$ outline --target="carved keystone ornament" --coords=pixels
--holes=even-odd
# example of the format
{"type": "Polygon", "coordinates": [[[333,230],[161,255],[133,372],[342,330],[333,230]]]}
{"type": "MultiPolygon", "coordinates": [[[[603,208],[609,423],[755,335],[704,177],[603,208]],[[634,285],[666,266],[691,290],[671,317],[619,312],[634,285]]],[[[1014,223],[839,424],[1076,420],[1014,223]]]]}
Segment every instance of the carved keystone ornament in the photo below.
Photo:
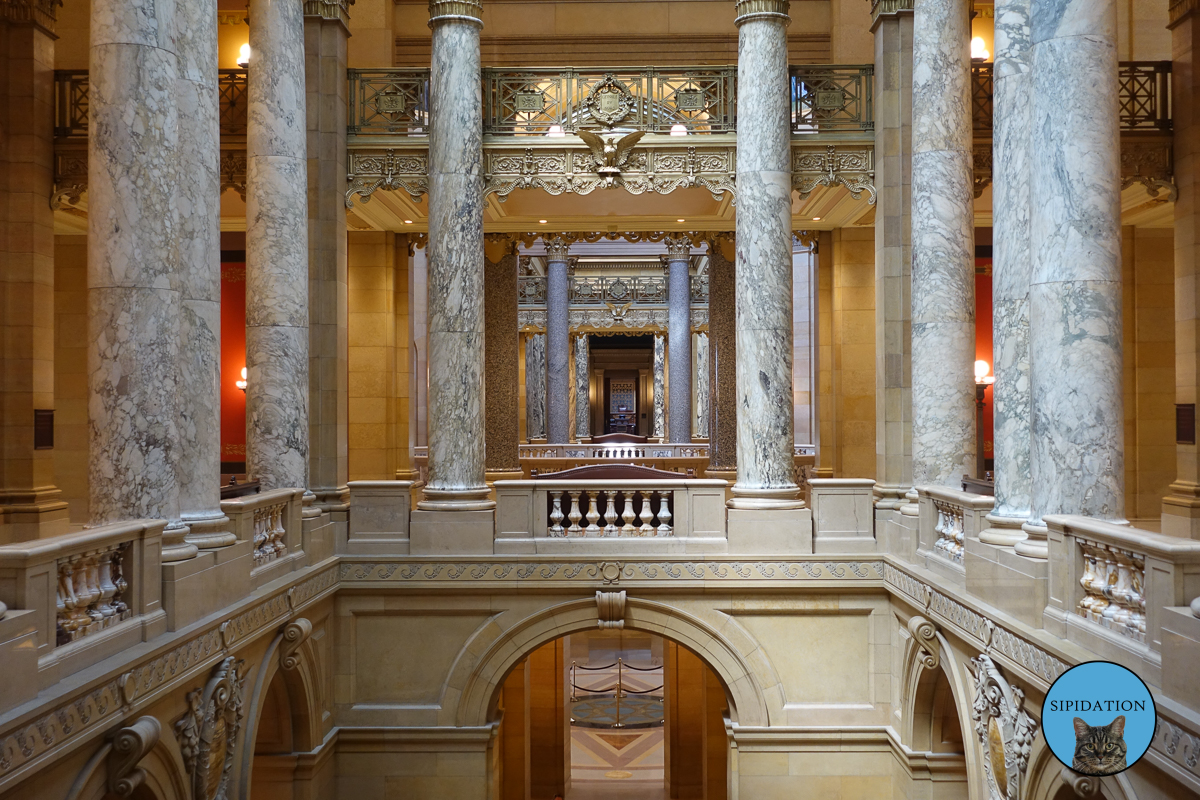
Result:
{"type": "Polygon", "coordinates": [[[623,629],[625,624],[624,620],[626,600],[626,592],[624,590],[617,592],[610,592],[596,591],[596,598],[598,613],[598,627],[602,629],[623,629]]]}
{"type": "Polygon", "coordinates": [[[242,694],[244,679],[242,672],[244,662],[231,656],[216,665],[205,688],[194,690],[187,695],[189,710],[174,726],[185,764],[193,785],[193,800],[226,800],[230,797],[229,780],[244,711],[242,694]]]}

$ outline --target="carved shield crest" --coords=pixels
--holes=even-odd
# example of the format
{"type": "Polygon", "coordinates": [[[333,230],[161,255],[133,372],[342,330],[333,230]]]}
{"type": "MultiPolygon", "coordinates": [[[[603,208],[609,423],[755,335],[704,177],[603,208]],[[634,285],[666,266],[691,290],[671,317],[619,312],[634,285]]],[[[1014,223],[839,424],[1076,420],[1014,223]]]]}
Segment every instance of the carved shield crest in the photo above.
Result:
{"type": "Polygon", "coordinates": [[[192,779],[194,800],[226,800],[230,796],[229,783],[243,712],[242,690],[244,679],[242,672],[244,662],[229,656],[215,667],[206,685],[187,694],[189,710],[174,726],[188,773],[192,779]]]}

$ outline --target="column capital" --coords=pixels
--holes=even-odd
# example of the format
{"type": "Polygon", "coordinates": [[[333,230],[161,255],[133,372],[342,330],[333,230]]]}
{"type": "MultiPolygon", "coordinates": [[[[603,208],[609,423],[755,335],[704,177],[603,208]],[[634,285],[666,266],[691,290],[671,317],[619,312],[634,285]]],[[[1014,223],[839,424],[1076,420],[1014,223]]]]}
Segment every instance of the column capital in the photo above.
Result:
{"type": "Polygon", "coordinates": [[[354,4],[355,0],[303,0],[303,17],[315,17],[330,20],[336,20],[348,25],[349,21],[349,6],[354,4]]]}
{"type": "Polygon", "coordinates": [[[62,0],[4,0],[0,5],[0,20],[13,23],[31,23],[53,34],[57,17],[57,7],[64,5],[62,0]]]}
{"type": "Polygon", "coordinates": [[[667,251],[667,261],[673,261],[686,260],[690,258],[691,246],[691,241],[685,237],[668,237],[664,241],[667,251]]]}
{"type": "Polygon", "coordinates": [[[454,20],[469,22],[482,27],[482,0],[430,0],[429,7],[430,19],[428,24],[432,29],[436,24],[454,20]]]}
{"type": "Polygon", "coordinates": [[[749,21],[763,19],[773,19],[781,21],[786,25],[790,23],[789,8],[791,0],[736,0],[736,14],[735,25],[739,27],[749,21]]]}
{"type": "Polygon", "coordinates": [[[878,20],[880,16],[894,16],[904,12],[911,14],[914,8],[914,0],[872,0],[872,6],[871,11],[873,26],[878,20]]]}
{"type": "Polygon", "coordinates": [[[568,261],[569,247],[572,242],[570,238],[565,237],[558,235],[553,236],[544,236],[543,239],[546,249],[548,261],[568,261]]]}
{"type": "Polygon", "coordinates": [[[1194,15],[1197,5],[1197,0],[1171,0],[1169,7],[1169,19],[1167,27],[1172,29],[1194,15]]]}

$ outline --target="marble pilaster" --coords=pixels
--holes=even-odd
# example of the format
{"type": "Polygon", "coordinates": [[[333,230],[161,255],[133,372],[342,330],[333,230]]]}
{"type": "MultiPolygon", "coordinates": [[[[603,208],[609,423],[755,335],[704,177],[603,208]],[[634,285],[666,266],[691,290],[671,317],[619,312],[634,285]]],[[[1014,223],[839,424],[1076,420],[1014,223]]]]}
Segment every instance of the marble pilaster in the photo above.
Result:
{"type": "Polygon", "coordinates": [[[547,290],[546,353],[546,391],[547,401],[546,424],[547,443],[562,444],[569,440],[570,414],[569,400],[571,388],[570,381],[570,340],[568,316],[569,304],[569,266],[568,255],[569,243],[561,237],[546,237],[545,242],[547,254],[546,278],[547,290]]]}
{"type": "Polygon", "coordinates": [[[485,258],[484,310],[485,326],[486,468],[490,480],[515,477],[496,473],[520,472],[519,449],[519,417],[514,411],[519,406],[518,367],[519,337],[517,321],[518,287],[516,253],[508,253],[495,262],[485,258]]]}
{"type": "Polygon", "coordinates": [[[1025,537],[1019,527],[1029,516],[1032,489],[1030,481],[1029,310],[1030,257],[1029,234],[1031,206],[1029,188],[1030,111],[1031,103],[1029,0],[999,0],[995,10],[995,36],[993,138],[993,365],[996,381],[993,386],[994,410],[995,507],[988,517],[991,527],[980,533],[981,542],[1008,546],[1025,537]]]}
{"type": "Polygon", "coordinates": [[[709,404],[710,398],[709,391],[709,338],[707,332],[699,332],[694,335],[693,349],[694,359],[693,382],[693,407],[695,412],[692,422],[692,428],[693,436],[700,438],[709,438],[709,404]]]}
{"type": "Polygon", "coordinates": [[[247,290],[246,294],[247,402],[247,468],[251,479],[260,480],[264,489],[308,487],[309,447],[308,409],[309,397],[309,313],[307,188],[303,18],[300,4],[250,0],[252,64],[250,68],[247,147],[247,290]]]}
{"type": "Polygon", "coordinates": [[[1032,273],[1030,299],[1032,509],[1025,530],[1030,537],[1015,544],[1017,554],[1047,558],[1046,529],[1041,519],[1048,514],[1080,514],[1115,521],[1124,520],[1124,487],[1119,145],[1115,0],[1035,0],[1031,5],[1032,39],[1032,151],[1030,195],[1038,205],[1031,223],[1032,273]]]}
{"type": "Polygon", "coordinates": [[[792,384],[792,276],[790,94],[787,47],[788,3],[784,0],[739,0],[737,7],[738,44],[739,132],[737,144],[736,295],[736,324],[737,482],[732,488],[731,508],[802,508],[794,478],[792,384]]]}
{"type": "Polygon", "coordinates": [[[217,12],[215,0],[191,0],[176,5],[176,23],[178,27],[178,79],[176,84],[179,121],[178,175],[179,227],[179,282],[182,293],[180,331],[178,421],[180,456],[177,464],[182,521],[190,528],[186,539],[201,549],[227,546],[237,541],[220,506],[220,207],[217,12]]]}
{"type": "Polygon", "coordinates": [[[666,409],[667,339],[660,333],[655,333],[653,348],[653,429],[652,436],[660,440],[665,438],[666,422],[667,413],[666,409]]]}
{"type": "Polygon", "coordinates": [[[708,472],[731,478],[736,477],[737,455],[737,407],[735,399],[736,369],[736,294],[733,262],[722,249],[723,242],[715,240],[709,242],[709,384],[710,388],[709,447],[710,458],[708,472]]]}
{"type": "Polygon", "coordinates": [[[673,443],[690,443],[692,426],[692,362],[690,304],[690,241],[685,238],[667,238],[666,245],[668,252],[665,258],[668,289],[668,356],[669,392],[668,403],[667,441],[673,443]]]}
{"type": "Polygon", "coordinates": [[[180,519],[178,472],[178,369],[181,299],[177,273],[179,213],[177,183],[178,115],[176,100],[178,66],[174,2],[170,0],[150,6],[132,5],[123,0],[97,0],[91,4],[90,83],[88,286],[89,320],[89,479],[91,524],[97,525],[138,518],[167,519],[162,559],[168,562],[192,557],[197,549],[181,539],[187,532],[180,519]]]}
{"type": "Polygon", "coordinates": [[[545,334],[528,334],[525,343],[526,407],[526,435],[529,440],[546,438],[546,357],[545,334]]]}
{"type": "Polygon", "coordinates": [[[577,335],[574,339],[574,384],[575,440],[582,440],[590,438],[591,434],[590,377],[590,349],[589,336],[585,333],[577,335]]]}
{"type": "Polygon", "coordinates": [[[432,105],[429,159],[428,317],[429,321],[428,482],[418,508],[429,511],[467,511],[492,509],[485,478],[484,277],[482,163],[482,127],[479,78],[480,3],[463,1],[430,3],[432,41],[431,96],[441,99],[432,105]]]}
{"type": "Polygon", "coordinates": [[[915,0],[913,30],[912,143],[912,451],[914,484],[961,488],[961,475],[975,472],[976,433],[975,381],[972,123],[970,95],[969,16],[965,0],[915,0]]]}
{"type": "Polygon", "coordinates": [[[875,505],[882,510],[895,510],[904,504],[904,495],[912,487],[912,464],[911,237],[912,78],[913,74],[913,20],[912,1],[874,5],[880,11],[873,22],[875,54],[875,183],[877,190],[875,232],[876,470],[875,505]]]}

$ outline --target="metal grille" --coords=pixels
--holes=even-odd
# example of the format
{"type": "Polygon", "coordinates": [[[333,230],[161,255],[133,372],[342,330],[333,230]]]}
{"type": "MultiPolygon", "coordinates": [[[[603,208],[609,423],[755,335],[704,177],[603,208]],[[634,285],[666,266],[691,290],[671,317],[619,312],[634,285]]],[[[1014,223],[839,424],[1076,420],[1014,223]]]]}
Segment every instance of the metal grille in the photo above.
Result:
{"type": "Polygon", "coordinates": [[[690,277],[690,300],[691,304],[707,305],[709,301],[709,275],[696,275],[690,277]]]}
{"type": "Polygon", "coordinates": [[[218,88],[220,115],[220,136],[238,136],[247,134],[248,90],[247,71],[243,69],[220,69],[218,79],[218,88]]]}
{"type": "Polygon", "coordinates": [[[1150,130],[1169,131],[1172,127],[1172,117],[1170,104],[1172,65],[1170,61],[1153,62],[1122,62],[1119,68],[1119,109],[1121,129],[1126,131],[1139,130],[1150,130]]]}
{"type": "Polygon", "coordinates": [[[428,134],[429,114],[429,87],[430,71],[426,69],[394,69],[362,70],[348,69],[350,109],[348,134],[379,134],[423,136],[428,134]]]}
{"type": "Polygon", "coordinates": [[[993,96],[994,88],[992,63],[972,63],[971,67],[972,87],[972,107],[973,127],[975,134],[990,137],[993,127],[993,96]]]}
{"type": "Polygon", "coordinates": [[[791,66],[791,124],[793,133],[812,135],[828,132],[873,131],[873,65],[791,66]]]}
{"type": "Polygon", "coordinates": [[[664,277],[589,277],[587,278],[571,278],[569,293],[570,303],[584,305],[609,303],[662,304],[667,303],[667,283],[664,277]]]}
{"type": "Polygon", "coordinates": [[[546,305],[546,278],[541,276],[519,276],[518,281],[518,305],[546,305]]]}

